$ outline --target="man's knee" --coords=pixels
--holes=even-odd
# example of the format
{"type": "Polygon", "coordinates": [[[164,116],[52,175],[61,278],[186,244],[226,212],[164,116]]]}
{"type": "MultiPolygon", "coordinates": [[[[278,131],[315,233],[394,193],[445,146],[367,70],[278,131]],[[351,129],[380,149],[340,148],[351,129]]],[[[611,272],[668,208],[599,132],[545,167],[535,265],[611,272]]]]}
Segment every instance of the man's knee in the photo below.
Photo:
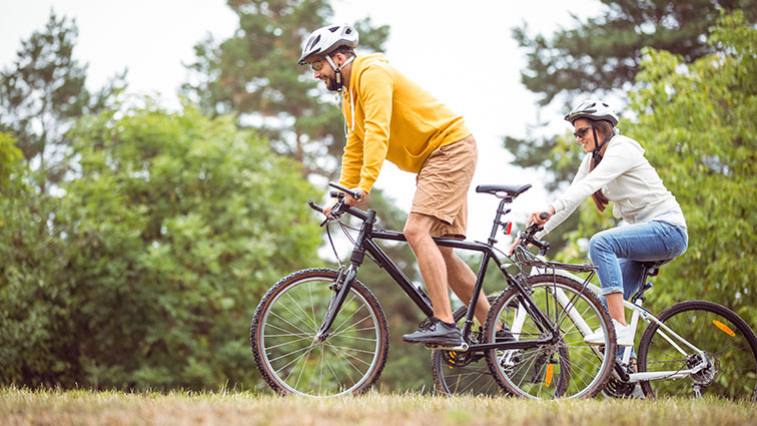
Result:
{"type": "Polygon", "coordinates": [[[422,215],[411,213],[408,217],[407,221],[403,230],[406,240],[412,245],[430,236],[430,229],[433,222],[427,217],[422,215]]]}

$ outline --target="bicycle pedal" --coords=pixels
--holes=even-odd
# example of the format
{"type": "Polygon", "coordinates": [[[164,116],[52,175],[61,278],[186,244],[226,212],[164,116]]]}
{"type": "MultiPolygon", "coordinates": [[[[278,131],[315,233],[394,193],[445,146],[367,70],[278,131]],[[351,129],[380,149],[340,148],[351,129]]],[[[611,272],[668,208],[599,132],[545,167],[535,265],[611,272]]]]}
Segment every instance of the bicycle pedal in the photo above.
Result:
{"type": "Polygon", "coordinates": [[[469,347],[470,346],[466,343],[462,343],[461,345],[455,346],[450,346],[430,344],[426,344],[425,347],[432,350],[440,350],[455,351],[464,352],[468,351],[469,347]]]}

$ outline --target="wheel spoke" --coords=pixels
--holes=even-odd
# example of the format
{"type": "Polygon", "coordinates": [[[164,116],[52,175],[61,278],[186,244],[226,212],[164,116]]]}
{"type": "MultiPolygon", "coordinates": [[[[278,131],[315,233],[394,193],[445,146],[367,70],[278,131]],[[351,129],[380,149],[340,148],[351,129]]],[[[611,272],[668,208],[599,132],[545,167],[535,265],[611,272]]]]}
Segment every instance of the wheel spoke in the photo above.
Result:
{"type": "Polygon", "coordinates": [[[313,276],[311,271],[306,271],[301,278],[296,278],[285,285],[276,293],[270,293],[259,306],[254,318],[261,318],[259,323],[253,322],[251,345],[261,371],[275,388],[283,392],[314,396],[332,396],[361,391],[377,378],[375,371],[382,366],[386,356],[386,345],[378,344],[386,339],[386,325],[384,317],[375,299],[363,285],[355,281],[331,328],[331,332],[324,341],[313,340],[316,332],[332,298],[328,285],[335,279],[336,273],[327,272],[322,276],[313,276]]]}

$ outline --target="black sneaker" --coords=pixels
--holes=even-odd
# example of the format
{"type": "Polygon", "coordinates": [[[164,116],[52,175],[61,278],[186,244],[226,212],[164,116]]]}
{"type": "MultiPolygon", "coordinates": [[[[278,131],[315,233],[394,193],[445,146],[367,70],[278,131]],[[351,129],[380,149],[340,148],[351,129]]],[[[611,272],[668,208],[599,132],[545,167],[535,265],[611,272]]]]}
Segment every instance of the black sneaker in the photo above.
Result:
{"type": "Polygon", "coordinates": [[[453,324],[448,324],[434,317],[430,317],[419,324],[419,329],[412,333],[403,335],[403,341],[411,343],[422,343],[430,345],[435,345],[449,347],[457,347],[464,343],[459,329],[453,324]]]}

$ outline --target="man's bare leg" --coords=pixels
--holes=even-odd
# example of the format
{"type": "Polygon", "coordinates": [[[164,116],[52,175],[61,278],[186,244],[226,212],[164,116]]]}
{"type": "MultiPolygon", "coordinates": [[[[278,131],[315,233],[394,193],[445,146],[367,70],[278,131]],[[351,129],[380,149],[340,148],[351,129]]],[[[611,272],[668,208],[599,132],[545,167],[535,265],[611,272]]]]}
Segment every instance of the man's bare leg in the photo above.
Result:
{"type": "Polygon", "coordinates": [[[434,316],[440,320],[450,324],[454,322],[449,301],[447,267],[442,253],[430,235],[430,231],[436,219],[430,216],[410,212],[403,232],[418,261],[418,265],[433,306],[434,316]]]}
{"type": "MultiPolygon", "coordinates": [[[[449,285],[466,306],[469,304],[475,286],[476,276],[469,266],[458,256],[454,252],[453,248],[449,247],[439,247],[445,261],[449,285]]],[[[476,304],[475,316],[482,325],[485,323],[490,307],[488,300],[482,290],[476,304]]]]}

